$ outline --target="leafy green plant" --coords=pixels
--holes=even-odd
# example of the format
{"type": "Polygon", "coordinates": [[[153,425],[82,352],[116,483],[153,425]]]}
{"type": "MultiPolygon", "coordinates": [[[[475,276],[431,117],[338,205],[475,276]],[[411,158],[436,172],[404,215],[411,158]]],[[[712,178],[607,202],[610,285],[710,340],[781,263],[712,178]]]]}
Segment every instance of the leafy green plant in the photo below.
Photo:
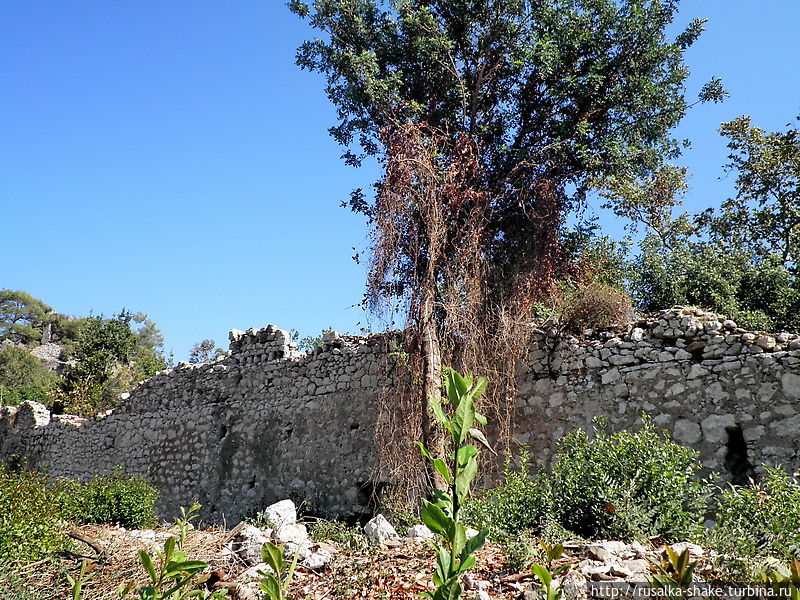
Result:
{"type": "Polygon", "coordinates": [[[360,528],[349,525],[342,521],[335,521],[323,519],[318,519],[311,523],[309,530],[310,537],[317,542],[331,541],[343,547],[359,550],[366,550],[370,547],[368,540],[360,528]]]}
{"type": "Polygon", "coordinates": [[[420,510],[423,521],[432,531],[443,539],[443,543],[432,542],[437,554],[437,565],[432,579],[437,586],[436,592],[426,592],[421,595],[434,600],[456,600],[462,597],[463,590],[460,580],[463,574],[477,563],[474,555],[484,544],[488,530],[484,530],[468,540],[465,527],[459,520],[461,507],[469,495],[471,485],[477,474],[477,447],[465,443],[470,437],[489,447],[483,432],[473,425],[486,426],[487,419],[476,411],[475,400],[483,394],[487,386],[487,380],[483,377],[474,382],[471,375],[463,377],[452,369],[448,369],[445,376],[446,395],[442,401],[434,397],[428,398],[437,423],[449,434],[452,453],[447,460],[432,455],[422,443],[418,443],[424,457],[428,459],[450,489],[449,493],[435,489],[433,502],[423,499],[420,510]],[[452,405],[451,415],[446,414],[443,405],[443,401],[452,405]]]}
{"type": "Polygon", "coordinates": [[[55,551],[66,549],[67,541],[59,517],[59,507],[52,492],[48,487],[44,475],[27,469],[12,472],[0,469],[0,563],[22,563],[37,560],[55,551]]]}
{"type": "Polygon", "coordinates": [[[464,520],[477,528],[489,528],[493,537],[499,538],[516,537],[524,531],[539,532],[550,510],[550,503],[548,482],[543,480],[541,475],[532,473],[529,451],[523,445],[515,459],[507,453],[499,482],[493,487],[479,493],[463,505],[464,520]]]}
{"type": "Polygon", "coordinates": [[[532,574],[541,582],[541,596],[542,600],[560,600],[563,594],[563,590],[560,585],[560,583],[554,574],[549,571],[544,565],[534,564],[531,566],[532,574]]]}
{"type": "Polygon", "coordinates": [[[640,539],[658,536],[668,540],[682,538],[694,539],[702,530],[702,521],[707,502],[707,491],[698,474],[701,467],[695,451],[672,442],[667,433],[657,431],[646,415],[641,430],[607,433],[602,420],[596,420],[592,438],[583,429],[570,432],[559,442],[552,468],[546,479],[551,497],[549,511],[555,521],[568,530],[590,539],[640,539]]]}
{"type": "Polygon", "coordinates": [[[127,475],[120,469],[116,469],[112,474],[98,474],[87,482],[61,481],[60,501],[64,518],[77,523],[106,524],[118,524],[126,527],[137,528],[151,523],[155,518],[154,506],[159,492],[145,479],[138,475],[127,475]]]}
{"type": "Polygon", "coordinates": [[[794,559],[786,566],[782,565],[765,570],[760,573],[761,579],[764,583],[769,584],[774,590],[785,589],[788,593],[779,594],[779,597],[788,597],[792,600],[800,600],[800,560],[794,559]]]}
{"type": "Polygon", "coordinates": [[[723,553],[757,556],[776,555],[792,559],[800,546],[800,530],[797,525],[800,521],[800,482],[781,468],[765,467],[766,475],[759,483],[753,482],[746,486],[730,486],[719,490],[716,514],[716,528],[710,535],[710,544],[723,553]]]}
{"type": "Polygon", "coordinates": [[[558,579],[569,567],[569,565],[563,565],[554,569],[554,563],[562,557],[564,549],[562,543],[552,544],[552,545],[541,539],[539,546],[543,554],[545,564],[532,564],[531,567],[532,574],[541,582],[540,597],[544,600],[560,600],[563,594],[563,590],[558,579]]]}
{"type": "Polygon", "coordinates": [[[259,587],[267,596],[268,600],[288,600],[285,595],[288,588],[291,583],[297,563],[298,557],[298,553],[296,550],[291,564],[287,567],[284,557],[284,549],[270,542],[266,542],[261,549],[262,560],[272,569],[271,573],[259,571],[261,578],[259,582],[259,587]]]}
{"type": "Polygon", "coordinates": [[[82,600],[83,596],[83,587],[90,578],[89,562],[86,559],[81,562],[80,570],[75,578],[67,572],[65,576],[70,586],[71,594],[71,600],[82,600]]]}
{"type": "MultiPolygon", "coordinates": [[[[163,549],[156,553],[155,559],[147,551],[139,550],[139,559],[149,578],[148,585],[138,590],[138,600],[186,600],[193,598],[204,600],[219,600],[226,596],[227,590],[210,591],[196,588],[206,580],[208,576],[198,576],[209,567],[204,561],[190,560],[183,549],[188,533],[194,528],[191,522],[197,515],[201,506],[195,502],[189,510],[181,509],[182,515],[176,522],[179,532],[177,537],[171,536],[164,542],[163,549]]],[[[131,583],[121,585],[118,589],[119,598],[123,600],[133,593],[136,584],[131,583]]]]}
{"type": "Polygon", "coordinates": [[[685,598],[685,590],[694,581],[694,571],[698,563],[690,559],[688,547],[678,554],[671,547],[666,546],[659,561],[651,561],[651,567],[655,572],[649,577],[650,585],[663,592],[662,596],[672,598],[685,598]]]}

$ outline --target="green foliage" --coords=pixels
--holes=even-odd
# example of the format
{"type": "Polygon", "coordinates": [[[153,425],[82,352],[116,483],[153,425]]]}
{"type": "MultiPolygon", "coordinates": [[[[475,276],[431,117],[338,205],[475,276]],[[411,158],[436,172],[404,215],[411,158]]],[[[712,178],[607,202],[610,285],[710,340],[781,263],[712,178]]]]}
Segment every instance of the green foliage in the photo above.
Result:
{"type": "Polygon", "coordinates": [[[126,475],[119,469],[113,473],[97,475],[87,482],[62,481],[61,486],[60,501],[64,518],[76,523],[115,524],[132,528],[138,528],[153,522],[155,518],[154,505],[158,493],[148,481],[137,475],[126,475]]]}
{"type": "Polygon", "coordinates": [[[81,563],[80,569],[76,577],[68,573],[64,574],[70,587],[71,593],[71,600],[82,600],[83,596],[83,588],[90,578],[89,561],[84,559],[81,563]]]}
{"type": "Polygon", "coordinates": [[[800,132],[795,125],[782,132],[768,132],[752,125],[750,116],[743,116],[721,125],[720,132],[727,139],[730,152],[728,170],[736,172],[736,197],[723,203],[719,212],[711,210],[705,213],[703,223],[708,229],[712,239],[719,241],[729,248],[746,248],[749,254],[761,257],[775,253],[783,265],[796,265],[800,248],[800,132]]]}
{"type": "Polygon", "coordinates": [[[0,405],[16,405],[24,401],[30,400],[40,402],[45,402],[49,391],[53,390],[58,379],[56,375],[47,369],[35,356],[31,355],[27,349],[16,346],[8,346],[0,348],[0,405]]]}
{"type": "Polygon", "coordinates": [[[563,590],[555,576],[544,565],[534,564],[531,567],[532,574],[541,582],[540,598],[543,600],[560,600],[563,595],[563,590]]]}
{"type": "Polygon", "coordinates": [[[779,589],[781,593],[773,594],[777,597],[784,597],[793,600],[800,600],[800,560],[792,559],[787,566],[782,565],[770,568],[765,570],[760,573],[761,580],[778,593],[779,589]]]}
{"type": "Polygon", "coordinates": [[[759,258],[747,253],[747,249],[731,249],[712,242],[677,240],[669,248],[654,236],[648,236],[641,245],[641,252],[633,266],[632,288],[641,310],[652,311],[677,304],[695,306],[722,313],[736,320],[740,326],[757,330],[779,330],[800,331],[800,292],[796,275],[788,268],[778,262],[773,255],[759,258]]]}
{"type": "Polygon", "coordinates": [[[466,536],[466,529],[460,521],[460,509],[469,496],[471,486],[477,474],[477,447],[465,443],[470,437],[488,447],[488,442],[478,426],[486,426],[487,419],[475,410],[475,400],[485,392],[488,381],[483,377],[474,382],[471,375],[464,377],[449,368],[445,375],[445,397],[441,400],[434,397],[428,399],[437,423],[449,434],[451,454],[448,458],[434,457],[424,445],[418,442],[423,455],[442,478],[449,488],[449,493],[435,489],[433,502],[423,499],[421,503],[420,514],[426,525],[442,539],[442,543],[432,542],[437,554],[437,566],[432,578],[437,588],[435,592],[426,592],[421,595],[432,600],[458,600],[462,594],[461,578],[476,562],[474,555],[484,544],[488,530],[484,530],[468,540],[466,536]],[[451,415],[446,413],[443,405],[452,404],[451,415]]]}
{"type": "Polygon", "coordinates": [[[690,560],[689,549],[685,549],[679,554],[667,545],[659,561],[650,562],[655,572],[649,579],[651,585],[662,592],[661,597],[678,599],[686,597],[686,590],[692,583],[694,579],[694,571],[697,566],[697,561],[690,560]]]}
{"type": "Polygon", "coordinates": [[[297,563],[298,558],[299,548],[295,553],[291,564],[287,566],[284,559],[284,549],[269,542],[265,542],[261,550],[262,561],[268,565],[272,570],[272,572],[268,572],[258,571],[261,578],[259,582],[259,588],[265,593],[268,600],[288,600],[285,595],[286,591],[291,583],[297,563]]]}
{"type": "Polygon", "coordinates": [[[758,556],[773,555],[788,557],[800,555],[800,483],[782,469],[765,467],[767,474],[761,482],[739,487],[731,486],[726,489],[721,489],[717,500],[716,527],[712,533],[710,541],[721,553],[758,556]]]}
{"type": "Polygon", "coordinates": [[[513,464],[511,454],[507,455],[499,483],[482,492],[468,502],[464,507],[464,520],[476,527],[491,529],[493,537],[510,537],[508,541],[513,546],[519,534],[526,531],[541,532],[543,525],[543,521],[549,513],[550,505],[548,482],[539,474],[531,473],[530,454],[524,446],[516,458],[517,466],[513,464]]]}
{"type": "MultiPolygon", "coordinates": [[[[327,97],[338,107],[340,123],[330,130],[335,140],[348,147],[358,143],[366,154],[376,153],[378,131],[388,115],[399,112],[402,119],[427,122],[437,128],[474,133],[487,157],[481,162],[500,172],[522,160],[541,161],[543,170],[568,163],[574,172],[601,167],[615,172],[647,163],[656,152],[675,153],[677,145],[665,136],[687,110],[683,86],[688,74],[682,54],[701,35],[703,21],[696,20],[672,41],[663,34],[674,18],[678,2],[614,0],[525,3],[512,0],[457,5],[441,0],[427,2],[318,0],[310,5],[297,0],[289,3],[292,10],[329,38],[305,42],[298,51],[297,62],[302,68],[322,72],[328,78],[327,97]]],[[[705,87],[703,100],[718,101],[724,94],[718,83],[705,87]]],[[[351,151],[346,156],[353,163],[359,158],[351,151]]],[[[496,172],[489,172],[493,182],[499,179],[496,172]]]]}
{"type": "Polygon", "coordinates": [[[2,470],[0,474],[0,564],[7,563],[30,562],[41,558],[52,552],[65,549],[67,545],[66,538],[59,519],[59,507],[55,496],[47,486],[44,476],[32,471],[24,470],[13,472],[2,470]]]}
{"type": "Polygon", "coordinates": [[[65,410],[73,414],[91,414],[115,406],[121,393],[130,389],[138,381],[146,378],[165,368],[167,364],[163,355],[163,338],[153,322],[141,313],[136,315],[124,310],[112,318],[94,316],[84,319],[76,341],[72,347],[70,357],[75,363],[66,374],[61,401],[65,410]],[[131,323],[140,323],[138,328],[131,323]]]}
{"type": "Polygon", "coordinates": [[[195,364],[209,362],[216,360],[226,353],[223,349],[218,347],[214,341],[210,339],[204,339],[193,346],[189,355],[189,362],[195,364]]]}
{"type": "Polygon", "coordinates": [[[568,434],[559,442],[552,466],[535,473],[531,472],[528,452],[522,449],[515,469],[507,459],[500,482],[469,503],[464,512],[474,525],[489,528],[496,538],[513,537],[524,531],[546,534],[551,531],[569,532],[590,539],[642,539],[657,535],[669,539],[681,539],[699,534],[707,496],[705,488],[698,476],[700,466],[696,452],[671,442],[667,435],[656,431],[649,419],[645,418],[641,431],[607,434],[601,421],[596,423],[592,437],[580,429],[568,434]]]}
{"type": "MultiPolygon", "coordinates": [[[[681,144],[671,134],[690,106],[684,95],[688,72],[683,55],[703,31],[703,20],[695,20],[674,38],[668,35],[678,10],[677,0],[548,0],[537,2],[505,0],[489,3],[454,3],[449,0],[414,2],[405,0],[292,0],[290,9],[324,35],[298,48],[297,64],[326,76],[328,97],[337,109],[339,123],[329,131],[346,148],[345,161],[358,166],[366,155],[385,154],[385,171],[374,200],[358,189],[351,195],[350,208],[365,215],[374,229],[370,300],[378,301],[421,291],[435,295],[465,286],[465,269],[454,266],[459,252],[436,253],[441,248],[466,250],[477,243],[482,268],[480,290],[489,290],[483,307],[511,308],[521,280],[540,291],[562,257],[555,253],[562,217],[603,180],[624,174],[647,175],[680,153],[681,144]],[[404,151],[435,165],[414,170],[415,161],[402,159],[404,151]],[[434,272],[426,281],[419,275],[430,267],[434,272]],[[417,127],[416,136],[403,131],[417,127]],[[459,275],[448,278],[448,267],[459,275]]],[[[717,79],[702,88],[699,101],[719,101],[725,94],[717,79]]]]}
{"type": "Polygon", "coordinates": [[[168,366],[168,362],[164,356],[164,338],[154,322],[144,313],[137,313],[131,316],[131,322],[139,324],[138,327],[131,327],[136,339],[131,357],[134,379],[138,381],[146,379],[154,375],[168,366]]]}
{"type": "MultiPolygon", "coordinates": [[[[193,527],[191,522],[197,515],[201,505],[195,503],[188,511],[181,509],[182,517],[176,520],[179,531],[178,537],[171,536],[165,542],[162,550],[152,556],[143,550],[139,550],[139,559],[149,578],[149,584],[138,590],[138,600],[186,600],[193,598],[204,600],[219,600],[227,596],[227,590],[220,590],[213,592],[196,587],[208,579],[208,574],[200,575],[209,568],[207,563],[197,560],[190,560],[183,548],[188,533],[193,527]]],[[[135,584],[119,585],[118,592],[120,600],[127,598],[134,592],[135,584]]]]}
{"type": "Polygon", "coordinates": [[[349,525],[342,521],[334,521],[323,519],[318,519],[310,524],[310,537],[314,540],[320,542],[330,541],[344,548],[349,548],[359,551],[363,551],[369,549],[369,544],[368,540],[359,527],[349,525]]]}
{"type": "Polygon", "coordinates": [[[9,340],[19,343],[26,344],[41,341],[44,326],[54,320],[55,316],[53,309],[42,301],[25,292],[2,289],[0,293],[0,341],[9,340]]]}
{"type": "Polygon", "coordinates": [[[658,535],[666,539],[680,539],[697,535],[702,526],[702,517],[706,504],[706,493],[698,475],[700,468],[697,452],[672,442],[666,433],[659,433],[646,416],[639,432],[624,431],[608,434],[602,421],[596,421],[592,437],[580,429],[569,433],[559,442],[551,471],[547,479],[552,497],[551,510],[554,519],[566,529],[590,539],[642,539],[658,535]]]}
{"type": "Polygon", "coordinates": [[[735,319],[741,326],[752,329],[800,331],[800,281],[797,275],[797,260],[800,247],[800,135],[796,126],[784,132],[767,132],[753,126],[747,116],[723,124],[719,132],[729,140],[729,170],[737,172],[736,197],[723,202],[719,209],[709,209],[691,218],[685,214],[673,219],[670,213],[685,185],[679,172],[673,171],[674,180],[666,182],[650,181],[632,184],[616,182],[611,193],[623,198],[616,206],[642,207],[642,198],[650,199],[650,210],[643,213],[629,210],[617,213],[645,224],[651,232],[642,243],[640,256],[632,263],[631,274],[633,292],[643,310],[651,311],[677,304],[693,305],[723,313],[735,319]]]}

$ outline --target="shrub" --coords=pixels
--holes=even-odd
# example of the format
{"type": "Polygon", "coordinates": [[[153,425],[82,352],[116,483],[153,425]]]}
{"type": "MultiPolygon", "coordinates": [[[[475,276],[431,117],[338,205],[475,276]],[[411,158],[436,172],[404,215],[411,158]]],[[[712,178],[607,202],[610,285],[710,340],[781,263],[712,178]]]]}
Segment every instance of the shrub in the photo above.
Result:
{"type": "Polygon", "coordinates": [[[511,454],[507,455],[500,481],[496,486],[479,494],[465,505],[465,521],[478,528],[489,528],[495,538],[506,538],[509,533],[515,540],[518,534],[529,530],[538,532],[542,530],[543,522],[550,513],[549,484],[541,475],[532,475],[529,452],[523,447],[518,457],[518,467],[514,468],[511,454]]]}
{"type": "Polygon", "coordinates": [[[782,469],[765,467],[767,473],[763,481],[740,487],[733,486],[720,490],[717,503],[716,528],[710,535],[710,541],[719,551],[740,556],[753,556],[776,555],[787,557],[800,555],[800,483],[782,469]]]}
{"type": "Polygon", "coordinates": [[[553,466],[548,479],[552,499],[551,509],[554,520],[568,530],[587,538],[631,539],[658,536],[670,540],[697,536],[700,532],[707,502],[706,490],[698,476],[700,465],[695,451],[672,442],[666,432],[659,433],[647,417],[643,417],[643,426],[638,432],[624,431],[608,434],[601,420],[595,422],[593,438],[581,429],[571,432],[559,442],[553,466]]]}
{"type": "Polygon", "coordinates": [[[592,438],[583,429],[570,432],[559,442],[551,469],[532,474],[529,454],[524,450],[519,454],[519,468],[513,469],[508,459],[499,483],[470,502],[465,509],[469,521],[475,526],[488,527],[498,539],[530,531],[549,538],[556,532],[570,532],[585,538],[643,539],[657,535],[669,540],[699,534],[707,500],[706,490],[698,475],[700,467],[696,452],[672,442],[666,434],[657,432],[648,418],[644,418],[641,431],[607,434],[601,420],[596,422],[592,438]]]}
{"type": "Polygon", "coordinates": [[[348,525],[347,523],[340,521],[334,521],[323,519],[318,519],[311,524],[310,529],[310,535],[313,540],[318,542],[331,541],[343,547],[362,551],[369,549],[369,542],[360,527],[348,525]]]}
{"type": "Polygon", "coordinates": [[[17,472],[0,471],[0,563],[10,563],[25,562],[36,560],[54,551],[64,549],[66,544],[66,539],[59,520],[59,509],[55,496],[47,486],[44,476],[33,471],[24,470],[17,472]]]}
{"type": "Polygon", "coordinates": [[[116,524],[127,527],[138,528],[150,523],[155,519],[154,506],[158,493],[147,480],[137,475],[126,475],[119,469],[112,474],[98,475],[86,483],[70,481],[62,481],[61,503],[63,515],[66,519],[78,523],[103,524],[116,524]]]}
{"type": "Polygon", "coordinates": [[[55,387],[57,376],[46,368],[36,357],[29,353],[27,349],[15,346],[0,347],[0,405],[17,405],[24,401],[30,400],[44,403],[48,402],[47,393],[55,387]]]}
{"type": "Polygon", "coordinates": [[[585,285],[576,284],[567,286],[559,295],[556,300],[555,311],[559,327],[565,331],[576,334],[581,334],[585,328],[601,328],[628,321],[632,318],[633,312],[632,301],[627,294],[611,286],[598,282],[592,282],[585,285]]]}

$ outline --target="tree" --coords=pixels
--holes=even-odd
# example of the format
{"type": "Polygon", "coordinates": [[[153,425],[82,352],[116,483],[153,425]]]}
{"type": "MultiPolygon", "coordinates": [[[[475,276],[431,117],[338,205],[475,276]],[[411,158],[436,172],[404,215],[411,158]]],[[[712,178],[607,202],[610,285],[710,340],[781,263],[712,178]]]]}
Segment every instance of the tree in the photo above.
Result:
{"type": "Polygon", "coordinates": [[[225,354],[225,352],[222,348],[218,347],[214,341],[210,339],[205,339],[194,345],[189,355],[189,363],[202,363],[214,361],[225,354]]]}
{"type": "Polygon", "coordinates": [[[164,339],[161,332],[153,321],[144,313],[135,313],[131,318],[131,322],[140,324],[138,328],[133,329],[136,340],[132,356],[136,379],[141,380],[147,379],[168,366],[168,362],[164,355],[164,339]]]}
{"type": "Polygon", "coordinates": [[[800,249],[800,130],[790,124],[786,132],[768,132],[752,125],[750,116],[743,116],[721,125],[720,134],[729,140],[728,147],[731,151],[727,170],[736,172],[736,197],[723,202],[719,211],[710,209],[700,216],[700,225],[705,227],[713,240],[728,248],[747,247],[751,254],[764,257],[774,254],[785,265],[795,271],[800,249]]]}
{"type": "Polygon", "coordinates": [[[64,388],[65,398],[59,403],[58,410],[65,409],[75,414],[92,413],[104,408],[113,407],[116,403],[120,393],[129,390],[135,379],[135,371],[132,363],[137,343],[137,336],[129,325],[134,315],[123,309],[119,314],[111,318],[105,318],[101,315],[87,317],[79,332],[77,341],[71,351],[70,358],[74,361],[65,375],[64,388]]]}
{"type": "Polygon", "coordinates": [[[720,133],[729,140],[730,157],[727,169],[736,173],[736,197],[723,202],[719,209],[709,209],[697,215],[671,216],[671,210],[680,203],[679,194],[686,187],[676,170],[670,178],[620,182],[610,186],[619,197],[616,207],[623,207],[630,202],[650,209],[646,214],[629,215],[646,225],[651,233],[643,242],[632,272],[634,294],[643,310],[653,310],[674,304],[691,304],[728,314],[742,326],[755,329],[800,331],[800,284],[796,263],[800,240],[800,142],[797,129],[791,127],[785,132],[768,133],[751,125],[750,117],[741,117],[721,126],[720,133]],[[636,196],[646,198],[646,202],[631,200],[636,196]]]}
{"type": "Polygon", "coordinates": [[[41,300],[35,298],[26,292],[3,289],[0,293],[0,340],[8,339],[14,342],[26,344],[40,341],[46,324],[53,322],[55,314],[53,309],[41,300]]]}
{"type": "MultiPolygon", "coordinates": [[[[615,175],[644,177],[679,152],[680,144],[669,134],[690,106],[683,94],[688,71],[682,56],[702,32],[702,21],[696,19],[672,41],[664,33],[677,12],[677,0],[493,0],[486,2],[439,0],[317,0],[311,5],[294,0],[289,7],[327,37],[307,42],[298,50],[298,65],[326,75],[328,96],[338,109],[339,123],[330,129],[333,137],[347,148],[343,157],[354,166],[371,154],[381,157],[383,172],[374,200],[358,189],[349,200],[352,209],[367,215],[372,231],[373,257],[367,292],[373,308],[386,303],[401,307],[412,334],[407,347],[420,357],[420,402],[424,440],[428,397],[441,393],[441,365],[446,362],[464,370],[487,373],[497,384],[494,398],[508,395],[515,356],[490,345],[512,338],[563,265],[558,236],[566,214],[596,182],[615,175]],[[507,355],[505,366],[474,364],[482,356],[507,355]]],[[[720,100],[724,93],[718,80],[712,80],[700,92],[700,100],[720,100]]]]}

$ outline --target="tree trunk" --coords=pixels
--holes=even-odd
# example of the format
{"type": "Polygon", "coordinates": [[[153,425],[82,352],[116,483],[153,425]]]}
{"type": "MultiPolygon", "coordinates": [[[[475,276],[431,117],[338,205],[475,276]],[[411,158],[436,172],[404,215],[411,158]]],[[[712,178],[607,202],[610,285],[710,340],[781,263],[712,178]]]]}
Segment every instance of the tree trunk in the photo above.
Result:
{"type": "MultiPolygon", "coordinates": [[[[444,457],[444,438],[435,428],[429,406],[429,397],[441,397],[442,375],[441,351],[434,313],[434,287],[424,290],[419,306],[420,346],[422,366],[422,380],[421,407],[423,443],[434,456],[444,457]]],[[[428,461],[426,461],[429,481],[438,489],[447,490],[446,484],[439,473],[434,470],[428,461]]]]}

